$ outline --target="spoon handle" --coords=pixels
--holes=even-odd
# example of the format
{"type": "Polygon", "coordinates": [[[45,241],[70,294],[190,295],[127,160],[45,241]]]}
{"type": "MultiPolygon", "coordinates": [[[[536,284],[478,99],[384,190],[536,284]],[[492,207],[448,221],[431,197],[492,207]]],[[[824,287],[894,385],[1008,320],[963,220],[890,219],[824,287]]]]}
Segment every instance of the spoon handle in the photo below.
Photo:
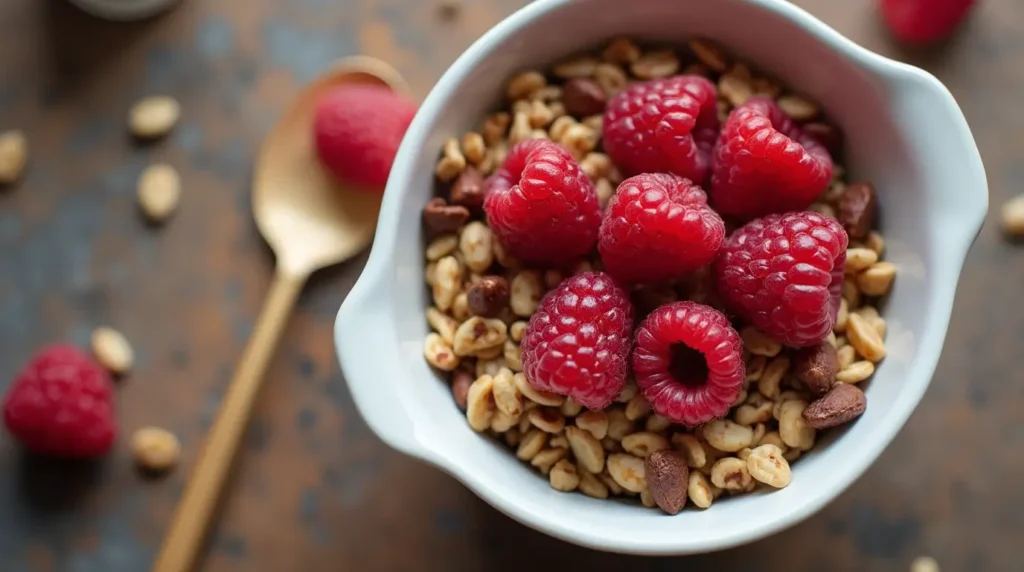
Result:
{"type": "Polygon", "coordinates": [[[206,534],[240,442],[245,432],[261,381],[284,326],[307,276],[282,271],[277,269],[259,319],[239,362],[238,368],[224,397],[217,418],[174,515],[152,569],[153,572],[188,572],[193,569],[204,543],[206,534]]]}

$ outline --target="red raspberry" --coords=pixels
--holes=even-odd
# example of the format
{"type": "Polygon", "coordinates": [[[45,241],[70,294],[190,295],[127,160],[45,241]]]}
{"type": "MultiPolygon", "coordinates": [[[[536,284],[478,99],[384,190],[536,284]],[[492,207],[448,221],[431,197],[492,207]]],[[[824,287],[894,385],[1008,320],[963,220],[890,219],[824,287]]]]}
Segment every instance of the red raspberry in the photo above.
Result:
{"type": "Polygon", "coordinates": [[[12,435],[17,438],[26,449],[36,453],[59,457],[85,459],[101,456],[109,450],[117,434],[114,416],[113,392],[109,374],[82,351],[72,346],[54,345],[41,351],[31,358],[14,379],[6,394],[3,404],[4,423],[12,435]]]}
{"type": "Polygon", "coordinates": [[[695,426],[724,416],[740,395],[745,375],[742,340],[726,316],[714,308],[688,301],[667,304],[658,308],[643,321],[637,330],[632,362],[637,385],[655,412],[675,423],[695,426]]]}
{"type": "Polygon", "coordinates": [[[661,282],[679,278],[713,261],[724,237],[724,222],[707,204],[707,198],[703,190],[689,180],[674,175],[658,173],[638,175],[623,181],[609,203],[600,231],[598,248],[606,270],[618,280],[631,283],[661,282]]]}
{"type": "Polygon", "coordinates": [[[833,329],[840,301],[848,237],[841,225],[833,219],[811,212],[800,212],[780,215],[771,215],[750,222],[727,238],[714,265],[718,293],[728,308],[778,341],[793,347],[811,346],[825,339],[833,329]]]}
{"type": "Polygon", "coordinates": [[[338,178],[373,192],[383,192],[399,145],[417,109],[415,103],[383,86],[369,85],[353,85],[333,89],[322,97],[317,104],[314,119],[314,134],[316,150],[322,163],[338,178]]]}
{"type": "Polygon", "coordinates": [[[605,149],[617,167],[628,175],[659,172],[676,174],[700,183],[705,181],[710,165],[710,156],[719,127],[716,102],[717,94],[714,84],[705,78],[693,75],[685,75],[635,84],[620,92],[608,102],[603,122],[603,141],[605,149]]]}
{"type": "Polygon", "coordinates": [[[552,141],[534,139],[518,143],[509,152],[503,164],[486,182],[484,207],[490,227],[509,253],[524,262],[546,266],[557,266],[571,261],[591,251],[596,240],[601,218],[600,207],[594,186],[567,150],[552,141]]]}
{"type": "Polygon", "coordinates": [[[902,42],[921,45],[935,42],[950,36],[966,18],[975,4],[975,0],[880,0],[881,15],[889,30],[902,42]]]}
{"type": "Polygon", "coordinates": [[[772,100],[755,98],[732,111],[722,130],[715,148],[712,167],[711,199],[717,211],[723,215],[746,220],[768,214],[806,209],[829,184],[832,173],[832,160],[827,150],[814,138],[804,133],[772,100]]]}
{"type": "Polygon", "coordinates": [[[633,310],[626,292],[605,273],[585,272],[566,279],[557,288],[546,295],[536,313],[531,317],[521,344],[523,370],[527,380],[536,389],[569,396],[579,404],[594,410],[599,410],[609,406],[626,385],[633,323],[633,310]]]}

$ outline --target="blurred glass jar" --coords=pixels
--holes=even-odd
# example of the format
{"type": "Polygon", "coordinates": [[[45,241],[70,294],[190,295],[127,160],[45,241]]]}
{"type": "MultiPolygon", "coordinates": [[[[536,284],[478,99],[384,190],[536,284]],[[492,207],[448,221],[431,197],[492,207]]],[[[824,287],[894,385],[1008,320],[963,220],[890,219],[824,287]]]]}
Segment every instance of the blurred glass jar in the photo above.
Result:
{"type": "Polygon", "coordinates": [[[104,19],[125,21],[142,19],[155,15],[168,9],[177,4],[181,0],[68,0],[73,4],[93,15],[104,19]]]}

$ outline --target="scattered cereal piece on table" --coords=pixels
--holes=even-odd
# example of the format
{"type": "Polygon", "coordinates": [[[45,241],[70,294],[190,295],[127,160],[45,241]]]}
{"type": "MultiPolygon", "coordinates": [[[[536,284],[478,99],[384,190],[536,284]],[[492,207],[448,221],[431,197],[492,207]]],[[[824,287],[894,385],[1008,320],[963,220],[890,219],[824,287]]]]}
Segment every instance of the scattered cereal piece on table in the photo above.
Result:
{"type": "Polygon", "coordinates": [[[145,97],[136,102],[131,108],[128,115],[129,131],[136,137],[142,139],[156,139],[164,136],[172,130],[180,118],[181,112],[180,104],[173,97],[157,95],[145,97]]]}
{"type": "Polygon", "coordinates": [[[27,139],[23,131],[15,129],[0,133],[0,185],[7,185],[15,183],[22,176],[28,161],[28,150],[27,139]]]}
{"type": "Polygon", "coordinates": [[[178,462],[180,455],[180,444],[178,438],[172,433],[164,429],[153,427],[146,427],[136,431],[131,438],[131,450],[138,465],[145,470],[156,472],[164,472],[174,467],[178,462]]]}
{"type": "Polygon", "coordinates": [[[161,223],[168,219],[175,211],[180,201],[181,189],[181,183],[180,176],[175,168],[167,164],[155,164],[146,168],[142,173],[138,181],[137,196],[141,209],[148,219],[155,223],[161,223]]]}
{"type": "Polygon", "coordinates": [[[120,332],[109,327],[99,327],[92,332],[91,339],[92,350],[100,364],[113,373],[118,375],[122,375],[130,371],[134,364],[134,352],[126,337],[120,332]]]}

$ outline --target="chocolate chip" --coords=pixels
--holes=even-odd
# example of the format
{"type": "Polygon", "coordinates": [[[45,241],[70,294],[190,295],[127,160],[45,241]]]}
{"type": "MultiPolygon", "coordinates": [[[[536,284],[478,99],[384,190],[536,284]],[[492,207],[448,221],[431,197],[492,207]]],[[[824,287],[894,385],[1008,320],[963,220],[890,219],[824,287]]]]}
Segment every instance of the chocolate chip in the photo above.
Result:
{"type": "Polygon", "coordinates": [[[868,235],[874,223],[877,207],[876,193],[872,185],[866,182],[855,182],[848,185],[838,201],[838,220],[846,230],[850,238],[857,239],[863,239],[868,235]]]}
{"type": "Polygon", "coordinates": [[[468,392],[470,387],[474,380],[473,375],[465,371],[459,370],[454,373],[451,386],[452,393],[456,404],[459,409],[465,411],[466,409],[468,392]]]}
{"type": "Polygon", "coordinates": [[[793,372],[797,379],[802,382],[805,387],[814,394],[819,396],[824,395],[833,387],[839,368],[836,349],[829,342],[822,342],[815,346],[804,348],[796,352],[794,359],[793,372]]]}
{"type": "Polygon", "coordinates": [[[813,122],[802,125],[804,132],[812,137],[828,150],[831,155],[835,160],[842,153],[843,145],[842,135],[839,129],[832,124],[820,122],[813,122]]]}
{"type": "Polygon", "coordinates": [[[814,429],[825,429],[845,424],[859,417],[866,409],[866,396],[856,385],[840,383],[825,395],[808,405],[803,412],[803,417],[807,425],[814,429]]]}
{"type": "Polygon", "coordinates": [[[432,198],[424,208],[423,214],[425,223],[429,229],[437,233],[451,232],[456,230],[462,226],[468,219],[470,214],[467,208],[460,206],[455,206],[447,205],[443,198],[432,198]]]}
{"type": "Polygon", "coordinates": [[[563,101],[566,110],[570,115],[581,118],[603,113],[606,105],[606,95],[602,88],[593,80],[586,78],[573,78],[566,83],[563,88],[563,101]]]}
{"type": "Polygon", "coordinates": [[[495,317],[500,315],[504,309],[508,307],[509,299],[509,283],[503,276],[485,276],[470,286],[467,292],[468,308],[472,314],[485,317],[495,317]]]}
{"type": "Polygon", "coordinates": [[[663,450],[652,453],[645,461],[645,477],[652,497],[656,504],[665,512],[671,515],[679,513],[686,504],[689,472],[685,456],[680,452],[672,450],[663,450]]]}
{"type": "Polygon", "coordinates": [[[471,209],[477,209],[482,207],[484,199],[484,180],[479,171],[472,167],[467,167],[453,183],[450,192],[450,200],[452,204],[459,205],[471,209]]]}

